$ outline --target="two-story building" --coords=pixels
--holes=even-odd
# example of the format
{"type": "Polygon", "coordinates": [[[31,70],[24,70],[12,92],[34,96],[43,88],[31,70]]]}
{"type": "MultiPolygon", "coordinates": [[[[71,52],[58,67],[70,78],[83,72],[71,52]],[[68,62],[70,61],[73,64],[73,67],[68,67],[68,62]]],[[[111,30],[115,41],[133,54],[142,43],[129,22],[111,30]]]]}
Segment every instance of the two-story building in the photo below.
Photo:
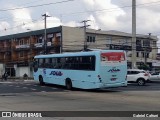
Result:
{"type": "MultiPolygon", "coordinates": [[[[0,37],[0,74],[2,75],[4,71],[8,71],[10,76],[22,77],[25,73],[30,77],[34,76],[33,75],[32,73],[32,69],[30,66],[35,55],[42,54],[44,53],[45,46],[46,44],[46,52],[49,53],[56,53],[69,52],[82,51],[84,47],[85,39],[86,41],[88,50],[89,49],[121,49],[126,50],[127,54],[128,64],[129,67],[131,67],[131,54],[132,36],[130,33],[126,33],[117,31],[106,31],[90,29],[87,29],[85,35],[84,28],[71,27],[63,26],[58,26],[60,27],[48,28],[47,31],[47,39],[45,42],[44,37],[44,30],[40,30],[10,35],[0,37]]],[[[141,35],[137,35],[136,46],[137,44],[137,64],[138,66],[141,62],[145,62],[151,66],[152,68],[152,60],[156,60],[156,55],[158,51],[157,46],[157,41],[159,39],[155,36],[141,35]]]]}

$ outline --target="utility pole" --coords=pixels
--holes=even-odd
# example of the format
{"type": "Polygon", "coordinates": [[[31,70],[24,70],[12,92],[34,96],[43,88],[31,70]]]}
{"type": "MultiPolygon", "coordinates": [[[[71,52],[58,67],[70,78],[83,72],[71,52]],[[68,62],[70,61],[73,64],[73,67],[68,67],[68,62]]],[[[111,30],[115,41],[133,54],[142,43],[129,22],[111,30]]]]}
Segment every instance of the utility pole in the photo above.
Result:
{"type": "Polygon", "coordinates": [[[84,51],[88,50],[87,49],[87,39],[86,32],[86,28],[90,26],[90,25],[85,24],[87,23],[87,22],[91,20],[85,20],[80,23],[84,23],[84,26],[81,28],[84,28],[84,51]]]}
{"type": "MultiPolygon", "coordinates": [[[[144,62],[146,66],[147,63],[147,48],[148,46],[146,42],[146,45],[144,49],[144,62]]],[[[149,36],[148,39],[150,42],[151,33],[148,33],[149,36]]]]}
{"type": "Polygon", "coordinates": [[[136,0],[132,0],[132,68],[136,68],[136,0]]]}
{"type": "Polygon", "coordinates": [[[51,16],[48,16],[46,13],[42,15],[44,18],[44,54],[47,54],[47,38],[46,27],[47,29],[46,21],[47,17],[49,17],[51,16]]]}

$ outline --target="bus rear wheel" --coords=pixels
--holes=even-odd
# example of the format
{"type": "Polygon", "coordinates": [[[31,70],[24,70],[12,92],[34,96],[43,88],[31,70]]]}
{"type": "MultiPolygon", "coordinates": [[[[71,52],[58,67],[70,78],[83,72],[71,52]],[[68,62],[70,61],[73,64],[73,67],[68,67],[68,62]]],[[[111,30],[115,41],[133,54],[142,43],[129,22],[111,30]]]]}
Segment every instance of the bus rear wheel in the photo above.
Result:
{"type": "Polygon", "coordinates": [[[40,85],[44,85],[43,77],[41,76],[40,75],[39,80],[40,85]]]}
{"type": "Polygon", "coordinates": [[[72,83],[70,79],[66,79],[65,85],[66,83],[66,88],[67,90],[71,90],[72,88],[72,83]]]}

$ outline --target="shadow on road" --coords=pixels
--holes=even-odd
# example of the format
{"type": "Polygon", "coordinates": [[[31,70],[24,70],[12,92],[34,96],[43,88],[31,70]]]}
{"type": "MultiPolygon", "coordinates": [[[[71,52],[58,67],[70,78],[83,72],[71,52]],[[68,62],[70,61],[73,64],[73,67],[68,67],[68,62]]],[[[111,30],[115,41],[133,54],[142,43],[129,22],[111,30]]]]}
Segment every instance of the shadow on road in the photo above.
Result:
{"type": "Polygon", "coordinates": [[[18,93],[35,92],[71,92],[78,91],[87,92],[104,93],[111,93],[127,91],[160,91],[160,82],[158,81],[149,83],[145,83],[147,84],[143,86],[138,86],[136,83],[128,84],[128,86],[126,87],[110,88],[104,89],[97,89],[87,90],[74,88],[71,90],[66,90],[65,86],[56,85],[52,84],[46,84],[43,86],[39,85],[39,83],[35,82],[12,82],[6,81],[8,82],[1,82],[0,85],[0,94],[11,93],[18,93]]]}

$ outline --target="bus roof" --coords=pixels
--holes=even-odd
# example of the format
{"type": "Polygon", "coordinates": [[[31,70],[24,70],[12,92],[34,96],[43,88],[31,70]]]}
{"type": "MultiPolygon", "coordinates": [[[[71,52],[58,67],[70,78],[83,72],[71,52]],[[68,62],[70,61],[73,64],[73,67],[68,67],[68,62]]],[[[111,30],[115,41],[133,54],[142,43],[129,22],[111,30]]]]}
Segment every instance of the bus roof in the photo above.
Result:
{"type": "Polygon", "coordinates": [[[93,55],[106,52],[124,52],[124,50],[98,50],[94,51],[90,51],[84,52],[85,51],[79,52],[68,52],[60,54],[51,54],[41,55],[37,55],[33,58],[44,58],[57,57],[61,57],[76,56],[84,56],[93,55]]]}

